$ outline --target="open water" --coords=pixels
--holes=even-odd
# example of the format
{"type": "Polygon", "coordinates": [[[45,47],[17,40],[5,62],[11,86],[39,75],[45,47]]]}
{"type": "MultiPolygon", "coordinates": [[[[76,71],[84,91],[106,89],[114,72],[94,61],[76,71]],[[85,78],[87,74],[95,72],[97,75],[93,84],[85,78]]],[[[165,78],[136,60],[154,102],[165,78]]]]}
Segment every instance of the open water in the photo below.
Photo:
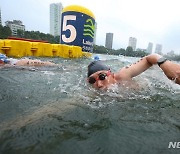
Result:
{"type": "MultiPolygon", "coordinates": [[[[87,66],[93,59],[80,59],[42,58],[42,60],[51,60],[60,65],[52,67],[41,67],[37,68],[31,67],[6,67],[0,69],[0,153],[3,154],[137,154],[173,154],[180,153],[179,148],[168,148],[170,142],[180,142],[180,86],[168,80],[157,66],[153,67],[134,79],[140,86],[139,90],[126,87],[116,86],[107,91],[94,90],[86,81],[87,66]]],[[[99,55],[101,59],[106,61],[106,64],[112,68],[112,71],[117,71],[122,67],[135,62],[138,58],[118,56],[99,55]]]]}

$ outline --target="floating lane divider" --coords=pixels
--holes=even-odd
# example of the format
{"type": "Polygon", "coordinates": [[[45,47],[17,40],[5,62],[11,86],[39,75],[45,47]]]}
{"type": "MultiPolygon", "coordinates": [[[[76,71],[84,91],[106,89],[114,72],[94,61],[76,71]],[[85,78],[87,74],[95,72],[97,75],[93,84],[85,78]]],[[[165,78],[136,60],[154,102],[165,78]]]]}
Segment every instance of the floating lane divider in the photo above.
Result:
{"type": "Polygon", "coordinates": [[[88,58],[92,56],[92,54],[88,52],[83,52],[81,47],[77,46],[62,44],[51,44],[45,41],[37,40],[26,39],[18,38],[11,38],[13,37],[6,39],[1,39],[0,42],[0,53],[4,53],[5,54],[9,57],[15,57],[20,58],[26,56],[45,57],[53,57],[72,58],[77,58],[86,57],[88,58]]]}

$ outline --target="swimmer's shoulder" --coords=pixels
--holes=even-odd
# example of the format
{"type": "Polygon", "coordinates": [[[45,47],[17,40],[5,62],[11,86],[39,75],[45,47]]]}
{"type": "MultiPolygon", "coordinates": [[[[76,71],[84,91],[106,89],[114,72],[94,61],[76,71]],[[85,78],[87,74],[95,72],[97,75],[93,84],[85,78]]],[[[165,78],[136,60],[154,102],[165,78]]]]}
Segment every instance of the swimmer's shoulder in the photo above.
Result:
{"type": "Polygon", "coordinates": [[[113,74],[115,74],[115,79],[118,81],[131,81],[132,79],[130,75],[126,72],[126,68],[125,67],[121,69],[117,72],[113,74]]]}

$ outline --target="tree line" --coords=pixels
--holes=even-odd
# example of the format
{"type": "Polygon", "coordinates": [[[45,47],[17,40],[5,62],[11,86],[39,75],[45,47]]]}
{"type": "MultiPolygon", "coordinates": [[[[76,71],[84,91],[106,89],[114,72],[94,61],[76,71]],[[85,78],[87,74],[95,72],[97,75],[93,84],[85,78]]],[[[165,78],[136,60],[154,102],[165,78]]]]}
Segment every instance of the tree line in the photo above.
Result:
{"type": "MultiPolygon", "coordinates": [[[[38,31],[27,31],[17,30],[17,35],[15,37],[19,38],[32,39],[36,40],[49,41],[47,42],[52,43],[56,44],[59,43],[60,39],[60,36],[54,36],[50,34],[46,34],[38,31]]],[[[0,25],[0,39],[6,39],[11,36],[12,36],[12,33],[9,27],[0,25]]]]}
{"type": "Polygon", "coordinates": [[[94,45],[93,52],[101,54],[104,54],[117,55],[129,56],[134,57],[142,57],[148,55],[147,53],[142,50],[134,51],[133,52],[133,48],[129,46],[125,49],[121,48],[116,50],[114,49],[110,49],[106,48],[103,46],[94,45]]]}
{"type": "Polygon", "coordinates": [[[50,43],[57,44],[60,42],[60,36],[54,36],[50,34],[46,34],[38,31],[27,31],[17,30],[17,36],[15,37],[22,38],[31,39],[35,40],[39,40],[46,41],[50,43]]]}
{"type": "Polygon", "coordinates": [[[164,55],[164,57],[165,57],[169,60],[180,61],[180,55],[164,55]]]}
{"type": "MultiPolygon", "coordinates": [[[[93,52],[101,54],[119,55],[127,56],[136,57],[143,57],[149,54],[145,52],[143,50],[133,51],[133,48],[129,46],[125,49],[122,48],[117,50],[112,49],[108,49],[103,46],[94,45],[94,47],[93,52]]],[[[175,55],[165,55],[163,56],[170,60],[179,61],[180,61],[180,55],[179,55],[173,54],[175,55]]]]}
{"type": "Polygon", "coordinates": [[[9,37],[9,35],[10,37],[12,33],[9,27],[0,25],[0,39],[5,39],[9,37]]]}

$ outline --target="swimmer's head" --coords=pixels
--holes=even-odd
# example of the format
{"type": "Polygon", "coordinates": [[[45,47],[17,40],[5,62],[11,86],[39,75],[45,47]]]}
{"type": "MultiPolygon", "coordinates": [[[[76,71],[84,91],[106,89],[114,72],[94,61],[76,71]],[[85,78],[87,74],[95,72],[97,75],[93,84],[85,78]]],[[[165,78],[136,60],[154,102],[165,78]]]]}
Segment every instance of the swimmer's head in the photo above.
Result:
{"type": "Polygon", "coordinates": [[[88,66],[88,72],[87,76],[89,77],[90,76],[94,73],[102,70],[110,70],[110,68],[104,64],[103,65],[102,61],[98,60],[100,61],[95,61],[91,62],[88,66]]]}
{"type": "Polygon", "coordinates": [[[95,55],[97,56],[94,56],[94,60],[96,60],[96,61],[101,59],[98,57],[100,56],[95,55]]]}
{"type": "Polygon", "coordinates": [[[8,63],[9,61],[6,56],[7,55],[1,54],[0,55],[0,61],[5,62],[3,63],[8,63]]]}
{"type": "Polygon", "coordinates": [[[109,67],[104,64],[103,63],[103,62],[99,60],[100,61],[94,61],[89,64],[88,68],[88,72],[87,76],[88,76],[87,80],[92,86],[92,87],[103,90],[108,89],[111,85],[116,83],[116,81],[114,73],[112,73],[109,67]]]}

